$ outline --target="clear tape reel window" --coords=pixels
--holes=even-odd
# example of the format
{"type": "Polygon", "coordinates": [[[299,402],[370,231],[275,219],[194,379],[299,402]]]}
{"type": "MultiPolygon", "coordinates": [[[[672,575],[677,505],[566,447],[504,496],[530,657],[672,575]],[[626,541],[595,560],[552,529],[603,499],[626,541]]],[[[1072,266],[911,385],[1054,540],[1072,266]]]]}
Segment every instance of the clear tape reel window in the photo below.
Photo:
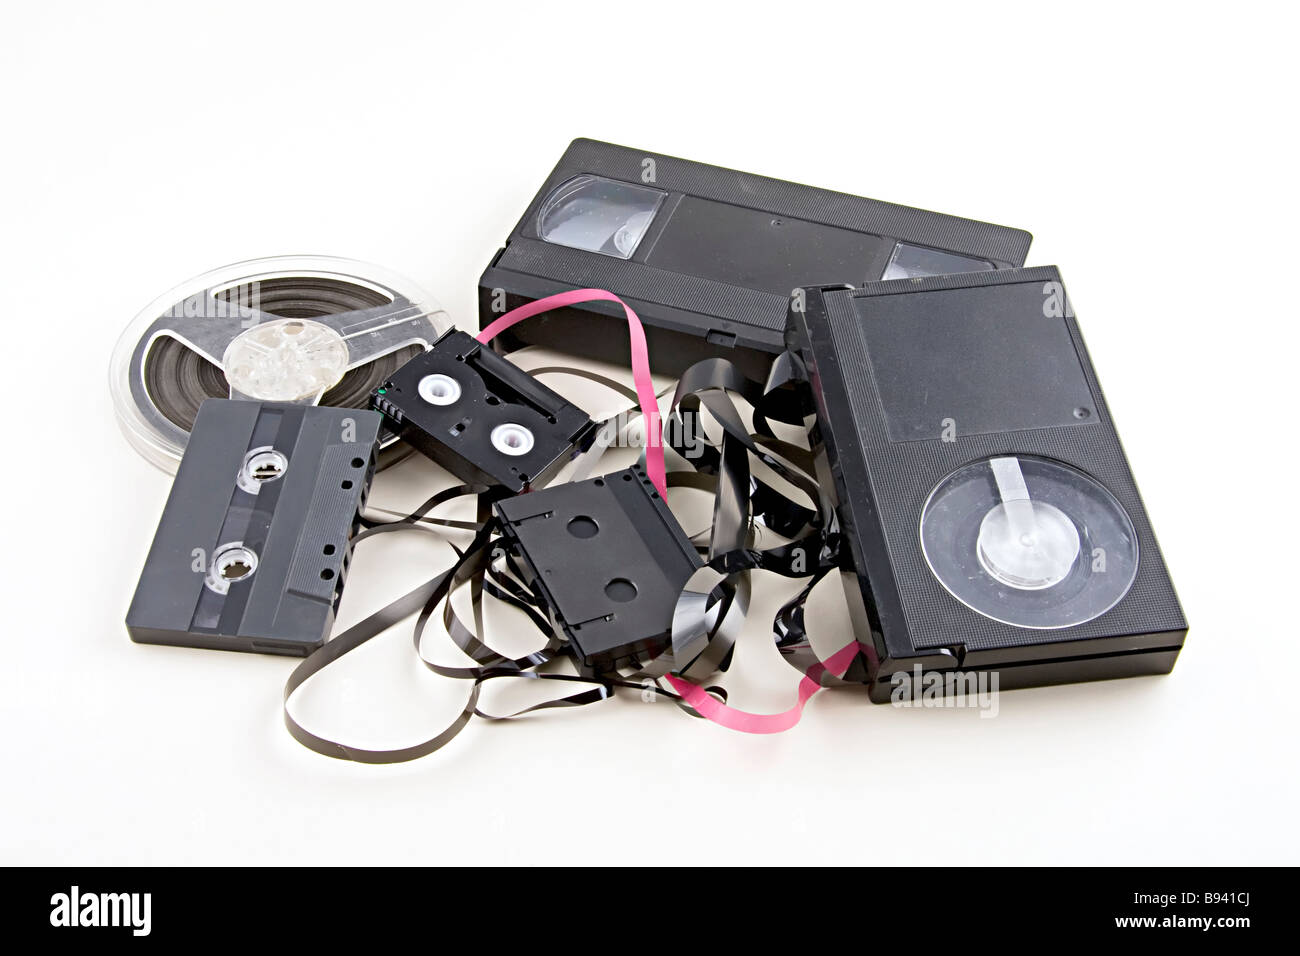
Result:
{"type": "Polygon", "coordinates": [[[921,514],[920,535],[925,558],[933,574],[951,595],[971,609],[1001,623],[1032,629],[1057,629],[1085,623],[1113,608],[1130,589],[1138,568],[1138,537],[1127,513],[1117,499],[1095,479],[1062,462],[1027,456],[1000,456],[971,463],[950,474],[934,489],[921,514]]]}
{"type": "Polygon", "coordinates": [[[627,260],[634,254],[667,195],[663,190],[590,175],[582,175],[570,179],[555,188],[544,202],[538,216],[537,226],[539,238],[551,243],[627,260]]]}
{"type": "Polygon", "coordinates": [[[898,242],[895,246],[881,279],[886,280],[991,271],[996,268],[992,262],[956,253],[898,242]]]}

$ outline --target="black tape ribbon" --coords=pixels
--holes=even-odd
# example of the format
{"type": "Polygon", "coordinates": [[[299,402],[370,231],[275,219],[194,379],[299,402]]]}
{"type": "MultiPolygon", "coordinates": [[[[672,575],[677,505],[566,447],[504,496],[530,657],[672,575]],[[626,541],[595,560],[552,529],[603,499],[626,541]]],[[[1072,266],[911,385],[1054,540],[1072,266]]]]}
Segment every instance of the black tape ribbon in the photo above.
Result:
{"type": "MultiPolygon", "coordinates": [[[[496,523],[481,512],[478,523],[429,517],[440,504],[487,490],[462,484],[434,495],[412,513],[396,520],[364,519],[353,544],[376,534],[407,530],[441,534],[439,528],[475,531],[474,538],[447,570],[334,637],[295,668],[284,689],[284,721],[295,740],[326,756],[368,763],[408,761],[436,751],[455,738],[474,716],[500,721],[547,709],[583,706],[611,698],[618,688],[651,689],[688,713],[751,732],[769,732],[792,725],[807,698],[845,673],[858,654],[852,643],[824,662],[815,656],[806,635],[803,608],[815,585],[840,564],[841,554],[833,512],[813,477],[810,453],[775,436],[770,421],[808,426],[806,402],[796,387],[803,373],[795,356],[778,356],[765,384],[748,379],[726,360],[708,359],[689,368],[676,385],[670,408],[669,446],[690,468],[668,472],[667,485],[708,491],[715,495],[712,528],[692,537],[705,553],[706,564],[686,583],[675,608],[671,647],[656,657],[603,673],[579,665],[563,635],[556,633],[539,598],[528,589],[514,555],[499,545],[496,523]],[[297,690],[321,670],[414,614],[413,643],[425,667],[442,677],[467,682],[466,702],[455,718],[435,735],[406,747],[378,751],[354,747],[311,733],[292,716],[289,703],[297,690]],[[703,683],[728,670],[749,607],[755,569],[807,580],[806,586],[776,612],[772,636],[784,656],[801,675],[798,707],[782,715],[751,715],[728,707],[725,688],[703,683]],[[545,640],[540,650],[516,659],[498,653],[483,639],[483,594],[524,613],[545,640]],[[479,706],[480,690],[486,682],[506,679],[552,682],[560,695],[507,714],[488,713],[479,706]],[[421,654],[425,626],[441,606],[441,620],[453,643],[474,663],[466,666],[438,665],[421,654]],[[793,541],[764,551],[751,547],[757,523],[793,541]],[[799,502],[750,472],[756,460],[805,499],[799,502]],[[453,594],[468,586],[474,626],[466,625],[454,608],[453,594]],[[723,433],[716,445],[704,441],[704,413],[723,433]],[[751,431],[731,396],[738,395],[752,408],[751,431]],[[685,435],[698,438],[688,448],[685,435]]],[[[596,381],[633,400],[636,394],[611,378],[571,368],[545,367],[532,372],[575,374],[596,381]]],[[[587,475],[604,449],[598,446],[591,461],[577,465],[587,475]]]]}

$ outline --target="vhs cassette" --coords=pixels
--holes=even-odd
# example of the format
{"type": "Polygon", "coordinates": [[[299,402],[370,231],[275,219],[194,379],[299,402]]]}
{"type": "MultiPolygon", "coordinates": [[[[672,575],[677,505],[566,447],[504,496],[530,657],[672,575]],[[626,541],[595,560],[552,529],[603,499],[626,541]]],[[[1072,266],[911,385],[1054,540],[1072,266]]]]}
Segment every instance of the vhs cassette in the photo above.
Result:
{"type": "Polygon", "coordinates": [[[372,405],[403,439],[465,482],[498,487],[515,494],[546,484],[575,453],[590,447],[598,427],[587,414],[509,361],[486,348],[467,333],[452,329],[439,338],[431,349],[411,359],[372,393],[372,405]]]}
{"type": "Polygon", "coordinates": [[[582,664],[605,671],[635,655],[656,654],[669,646],[677,597],[702,561],[642,468],[635,467],[594,479],[568,483],[500,501],[494,507],[505,541],[520,557],[532,592],[541,596],[554,627],[565,635],[582,664]]]}
{"type": "Polygon", "coordinates": [[[867,284],[862,289],[808,289],[803,309],[789,311],[788,341],[806,365],[817,416],[814,446],[820,479],[832,498],[853,562],[843,582],[859,639],[871,663],[871,698],[882,703],[899,682],[919,673],[996,671],[1002,689],[1171,671],[1188,629],[1057,269],[1045,267],[867,284]]]}
{"type": "Polygon", "coordinates": [[[302,656],[323,644],[330,631],[350,561],[350,544],[376,465],[381,417],[373,411],[209,398],[200,407],[126,619],[129,635],[135,642],[302,656]]]}
{"type": "MultiPolygon", "coordinates": [[[[644,321],[655,370],[675,375],[701,358],[719,354],[741,364],[750,375],[761,375],[761,353],[781,352],[785,313],[795,287],[999,269],[1022,265],[1032,239],[1028,232],[797,184],[586,139],[573,141],[479,281],[481,327],[506,311],[546,295],[587,287],[609,290],[625,300],[644,321]]],[[[595,302],[541,316],[511,332],[503,347],[534,342],[609,361],[626,362],[627,348],[618,323],[591,321],[594,315],[620,315],[613,304],[595,302]]]]}

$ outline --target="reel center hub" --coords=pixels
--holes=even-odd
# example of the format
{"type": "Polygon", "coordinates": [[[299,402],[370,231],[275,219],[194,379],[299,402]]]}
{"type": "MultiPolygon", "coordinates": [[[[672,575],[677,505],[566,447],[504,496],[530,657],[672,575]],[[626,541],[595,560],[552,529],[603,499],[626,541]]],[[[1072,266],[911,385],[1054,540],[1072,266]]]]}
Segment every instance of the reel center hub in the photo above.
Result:
{"type": "Polygon", "coordinates": [[[312,401],[342,378],[350,358],[347,344],[340,334],[322,323],[300,318],[291,318],[261,323],[246,330],[231,341],[224,354],[223,363],[233,396],[265,401],[312,401]]]}
{"type": "Polygon", "coordinates": [[[1004,584],[1023,590],[1045,589],[1058,583],[1068,575],[1080,553],[1080,541],[1076,528],[1068,516],[1056,506],[1042,502],[1019,499],[998,504],[987,513],[980,526],[977,547],[978,560],[986,572],[1004,584]]]}

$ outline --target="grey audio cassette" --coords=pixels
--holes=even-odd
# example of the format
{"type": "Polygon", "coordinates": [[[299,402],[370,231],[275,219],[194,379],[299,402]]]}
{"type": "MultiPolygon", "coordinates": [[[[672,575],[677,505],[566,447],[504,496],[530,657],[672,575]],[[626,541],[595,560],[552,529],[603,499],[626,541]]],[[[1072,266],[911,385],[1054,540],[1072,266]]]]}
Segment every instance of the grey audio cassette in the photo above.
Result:
{"type": "Polygon", "coordinates": [[[872,283],[860,288],[810,288],[802,304],[790,311],[787,340],[805,364],[817,415],[815,448],[818,472],[852,559],[843,579],[856,630],[871,665],[872,700],[889,701],[894,682],[914,673],[998,672],[1001,688],[1169,672],[1185,639],[1186,623],[1057,269],[1044,267],[872,283]]]}
{"type": "Polygon", "coordinates": [[[136,642],[302,656],[321,645],[329,634],[350,561],[350,543],[376,467],[380,418],[374,411],[209,398],[201,406],[125,621],[130,635],[136,642]]]}
{"type": "MultiPolygon", "coordinates": [[[[287,256],[239,262],[196,277],[164,294],[142,310],[120,338],[111,362],[110,385],[119,422],[126,437],[147,459],[167,471],[175,471],[202,401],[214,397],[366,408],[373,388],[398,367],[431,345],[449,324],[443,309],[410,280],[372,264],[325,256],[287,256]]],[[[410,451],[392,434],[381,435],[380,468],[410,451]]]]}

